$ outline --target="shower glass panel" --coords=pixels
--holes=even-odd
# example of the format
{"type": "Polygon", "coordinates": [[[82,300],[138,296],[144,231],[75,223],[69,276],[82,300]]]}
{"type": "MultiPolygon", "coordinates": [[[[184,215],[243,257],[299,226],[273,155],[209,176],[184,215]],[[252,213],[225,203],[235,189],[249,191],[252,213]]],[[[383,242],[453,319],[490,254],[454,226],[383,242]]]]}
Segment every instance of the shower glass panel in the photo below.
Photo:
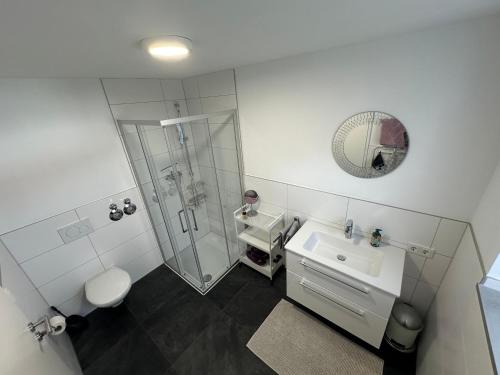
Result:
{"type": "MultiPolygon", "coordinates": [[[[141,190],[148,207],[166,264],[182,276],[187,281],[204,293],[238,261],[239,255],[232,214],[241,204],[241,181],[236,138],[234,112],[229,111],[219,116],[200,115],[171,120],[167,120],[168,124],[161,126],[144,121],[133,121],[141,151],[144,156],[145,165],[141,166],[134,160],[133,163],[136,174],[141,183],[141,190]],[[231,141],[231,148],[214,147],[220,137],[231,141]],[[169,241],[165,241],[165,229],[169,241]],[[222,128],[230,125],[232,129],[222,128]]],[[[122,133],[125,139],[129,156],[133,158],[128,135],[124,121],[119,121],[122,133]]]]}
{"type": "MultiPolygon", "coordinates": [[[[164,260],[170,260],[170,267],[178,273],[182,273],[175,255],[174,249],[176,245],[168,233],[174,233],[173,223],[168,216],[166,209],[167,204],[161,205],[158,196],[156,187],[162,186],[155,165],[168,157],[168,150],[164,142],[163,146],[161,140],[163,136],[162,129],[157,126],[138,126],[131,124],[121,124],[120,128],[131,164],[134,170],[137,181],[156,236],[163,256],[164,260]],[[162,215],[165,211],[166,215],[162,215]]],[[[161,196],[168,197],[168,190],[163,192],[161,196]]]]}
{"type": "Polygon", "coordinates": [[[194,122],[181,123],[164,128],[164,132],[167,134],[168,144],[175,160],[176,173],[178,188],[183,199],[186,222],[185,226],[191,231],[194,245],[181,250],[180,256],[182,264],[192,264],[190,258],[193,247],[195,248],[203,280],[207,288],[226,272],[230,264],[219,193],[214,158],[208,131],[208,123],[205,119],[194,122]],[[209,208],[213,211],[208,215],[209,208]]]}
{"type": "Polygon", "coordinates": [[[175,250],[173,256],[165,257],[166,263],[174,269],[179,269],[181,274],[191,283],[199,288],[203,288],[198,262],[191,239],[191,231],[189,227],[189,216],[183,201],[182,176],[184,172],[178,156],[178,150],[170,149],[163,127],[151,129],[151,126],[139,125],[139,137],[146,155],[147,164],[153,179],[154,195],[153,199],[157,201],[165,222],[169,223],[170,229],[169,234],[175,250]]]}

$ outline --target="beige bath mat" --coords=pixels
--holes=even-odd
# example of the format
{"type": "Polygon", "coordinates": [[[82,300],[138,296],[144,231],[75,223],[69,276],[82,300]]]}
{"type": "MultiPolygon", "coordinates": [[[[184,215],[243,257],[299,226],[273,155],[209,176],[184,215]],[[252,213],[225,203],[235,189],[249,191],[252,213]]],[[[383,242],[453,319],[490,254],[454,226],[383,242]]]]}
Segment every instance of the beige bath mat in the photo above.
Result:
{"type": "Polygon", "coordinates": [[[383,360],[353,342],[287,301],[281,300],[247,343],[247,347],[277,373],[283,375],[381,375],[383,371],[383,360]]]}

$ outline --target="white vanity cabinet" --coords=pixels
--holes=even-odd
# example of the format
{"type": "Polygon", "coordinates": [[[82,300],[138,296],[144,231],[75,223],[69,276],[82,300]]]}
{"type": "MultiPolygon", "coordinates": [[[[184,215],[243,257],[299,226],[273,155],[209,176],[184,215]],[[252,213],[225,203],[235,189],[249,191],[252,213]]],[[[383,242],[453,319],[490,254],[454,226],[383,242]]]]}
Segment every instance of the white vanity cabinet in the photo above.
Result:
{"type": "Polygon", "coordinates": [[[287,278],[287,296],[291,298],[375,347],[379,348],[396,297],[388,293],[355,279],[315,261],[288,250],[286,256],[287,278]]]}

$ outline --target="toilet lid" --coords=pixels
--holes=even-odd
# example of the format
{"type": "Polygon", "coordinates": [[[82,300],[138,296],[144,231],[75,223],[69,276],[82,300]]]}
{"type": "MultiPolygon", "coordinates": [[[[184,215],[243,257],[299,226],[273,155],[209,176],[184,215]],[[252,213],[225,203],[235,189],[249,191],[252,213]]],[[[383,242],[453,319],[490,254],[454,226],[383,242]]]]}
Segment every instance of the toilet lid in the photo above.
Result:
{"type": "Polygon", "coordinates": [[[131,279],[129,275],[126,271],[115,267],[108,270],[87,281],[85,285],[85,290],[88,301],[98,306],[107,304],[122,299],[129,290],[131,286],[131,279]]]}

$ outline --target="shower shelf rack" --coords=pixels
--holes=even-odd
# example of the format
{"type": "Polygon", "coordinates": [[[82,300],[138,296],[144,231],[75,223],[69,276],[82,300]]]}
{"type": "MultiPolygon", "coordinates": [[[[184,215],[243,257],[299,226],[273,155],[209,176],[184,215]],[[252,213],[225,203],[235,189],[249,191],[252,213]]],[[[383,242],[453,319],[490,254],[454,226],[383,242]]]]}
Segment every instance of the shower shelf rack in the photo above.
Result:
{"type": "Polygon", "coordinates": [[[272,280],[273,275],[280,267],[283,263],[283,253],[279,241],[273,242],[273,240],[284,227],[284,211],[273,211],[257,210],[257,215],[249,217],[242,216],[242,211],[247,206],[243,206],[234,212],[235,225],[238,239],[245,244],[250,245],[269,254],[269,259],[266,264],[261,266],[255,263],[246,256],[246,249],[241,255],[240,261],[245,264],[263,274],[272,280]]]}

